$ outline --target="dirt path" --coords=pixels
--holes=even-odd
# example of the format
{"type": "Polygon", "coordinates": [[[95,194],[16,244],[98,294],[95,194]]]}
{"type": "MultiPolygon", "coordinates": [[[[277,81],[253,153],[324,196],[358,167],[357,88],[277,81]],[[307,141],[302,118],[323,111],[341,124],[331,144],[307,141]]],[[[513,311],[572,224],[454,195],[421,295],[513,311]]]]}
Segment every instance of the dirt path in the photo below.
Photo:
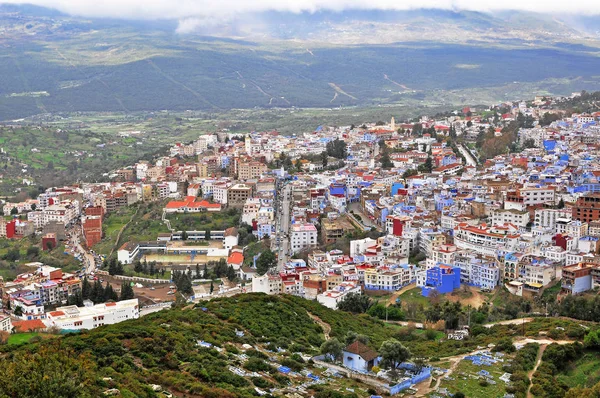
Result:
{"type": "Polygon", "coordinates": [[[403,287],[399,290],[393,293],[391,297],[388,300],[387,306],[393,305],[396,303],[396,299],[401,295],[407,291],[408,291],[412,289],[416,286],[415,282],[410,284],[403,287]]]}
{"type": "Polygon", "coordinates": [[[308,316],[320,325],[323,329],[325,340],[329,340],[330,338],[331,329],[330,325],[321,320],[320,318],[314,315],[307,311],[308,316]]]}
{"type": "MultiPolygon", "coordinates": [[[[469,353],[448,357],[440,358],[440,362],[452,362],[447,372],[437,378],[435,384],[431,387],[429,387],[430,383],[430,379],[416,385],[417,392],[416,396],[421,397],[435,391],[440,385],[443,379],[444,378],[452,374],[456,369],[458,365],[465,357],[482,351],[482,348],[469,353]]],[[[567,344],[571,344],[575,341],[543,339],[538,340],[530,338],[525,338],[523,339],[515,340],[515,343],[524,344],[534,342],[540,344],[540,351],[539,351],[536,364],[534,368],[528,375],[530,380],[541,362],[542,355],[547,345],[554,343],[562,345],[567,344]]],[[[528,393],[527,398],[532,398],[532,396],[528,393]]]]}
{"type": "Polygon", "coordinates": [[[534,368],[529,372],[528,373],[528,378],[530,382],[527,392],[527,398],[533,398],[533,395],[530,390],[532,385],[531,383],[533,375],[534,375],[538,368],[541,363],[543,354],[547,346],[547,345],[543,344],[545,345],[540,345],[539,350],[534,368]]]}
{"type": "Polygon", "coordinates": [[[486,324],[482,325],[487,328],[490,328],[495,325],[519,325],[533,321],[533,318],[520,318],[516,319],[508,320],[504,321],[500,321],[486,324]]]}
{"type": "MultiPolygon", "coordinates": [[[[431,380],[427,380],[422,382],[418,384],[414,387],[417,391],[416,396],[425,396],[430,393],[436,391],[439,387],[443,379],[444,378],[451,375],[456,369],[461,360],[466,356],[471,354],[464,354],[445,358],[441,360],[452,362],[446,373],[437,377],[436,381],[434,385],[430,387],[431,380]]],[[[477,352],[482,350],[477,350],[477,352]]]]}

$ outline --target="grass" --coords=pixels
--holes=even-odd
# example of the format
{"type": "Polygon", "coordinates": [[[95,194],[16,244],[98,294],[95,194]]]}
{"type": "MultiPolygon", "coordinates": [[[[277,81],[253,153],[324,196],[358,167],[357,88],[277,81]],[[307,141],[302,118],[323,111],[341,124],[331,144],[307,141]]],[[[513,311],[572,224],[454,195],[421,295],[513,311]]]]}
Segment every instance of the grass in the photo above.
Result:
{"type": "Polygon", "coordinates": [[[8,342],[9,345],[17,345],[21,344],[26,343],[32,338],[36,336],[40,335],[40,333],[33,332],[31,333],[23,333],[13,334],[9,337],[8,342]]]}
{"type": "Polygon", "coordinates": [[[412,302],[423,305],[425,307],[429,307],[430,303],[428,298],[421,295],[421,288],[416,287],[403,293],[399,297],[401,303],[405,303],[412,302]]]}
{"type": "Polygon", "coordinates": [[[228,209],[220,212],[210,213],[178,213],[166,215],[171,222],[171,226],[176,230],[190,230],[205,231],[224,230],[230,227],[238,227],[240,220],[240,212],[235,209],[228,209]]]}
{"type": "Polygon", "coordinates": [[[569,369],[563,374],[557,375],[557,380],[566,384],[570,387],[591,387],[600,381],[600,358],[596,352],[586,352],[583,356],[569,366],[569,369]]]}
{"type": "Polygon", "coordinates": [[[447,388],[449,392],[453,394],[459,391],[463,392],[466,397],[502,397],[505,393],[505,383],[498,379],[504,372],[502,368],[503,363],[497,363],[491,366],[475,366],[470,361],[462,360],[450,377],[455,380],[450,380],[442,379],[440,386],[442,388],[447,388]],[[481,370],[485,370],[489,372],[493,379],[497,384],[493,385],[481,386],[479,383],[481,380],[469,377],[469,375],[475,375],[481,370]]]}

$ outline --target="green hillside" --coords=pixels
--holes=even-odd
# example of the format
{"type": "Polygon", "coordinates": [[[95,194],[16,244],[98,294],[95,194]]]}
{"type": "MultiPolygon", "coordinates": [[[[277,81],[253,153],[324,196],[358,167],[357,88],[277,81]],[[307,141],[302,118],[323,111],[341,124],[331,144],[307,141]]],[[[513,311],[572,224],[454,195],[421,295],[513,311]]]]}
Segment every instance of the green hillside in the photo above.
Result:
{"type": "MultiPolygon", "coordinates": [[[[351,379],[328,377],[307,358],[318,353],[327,336],[343,341],[350,331],[366,336],[371,347],[377,350],[385,340],[395,337],[410,349],[414,357],[447,363],[444,358],[469,353],[493,343],[507,342],[507,336],[519,337],[523,325],[496,326],[488,330],[481,328],[476,336],[464,341],[441,341],[438,333],[385,323],[368,316],[330,310],[313,301],[290,296],[269,296],[262,294],[245,294],[154,313],[141,318],[61,337],[44,334],[10,339],[8,345],[0,345],[0,397],[97,397],[107,390],[118,389],[121,397],[162,397],[151,388],[156,384],[178,397],[256,397],[255,387],[270,391],[275,396],[282,396],[302,385],[305,391],[304,396],[349,398],[368,397],[371,393],[368,386],[351,379]],[[317,385],[308,384],[303,371],[319,375],[326,383],[317,385]],[[283,375],[276,370],[281,365],[292,368],[297,374],[283,375]],[[199,346],[200,341],[212,344],[212,349],[199,346]]],[[[556,329],[558,324],[570,331],[579,322],[549,318],[540,318],[526,324],[526,335],[533,336],[556,329]]],[[[587,378],[579,377],[571,383],[571,387],[592,385],[597,379],[597,362],[591,354],[585,360],[586,367],[596,372],[587,378]]],[[[458,389],[469,383],[458,381],[458,389]]],[[[581,341],[585,333],[577,334],[581,341]]]]}

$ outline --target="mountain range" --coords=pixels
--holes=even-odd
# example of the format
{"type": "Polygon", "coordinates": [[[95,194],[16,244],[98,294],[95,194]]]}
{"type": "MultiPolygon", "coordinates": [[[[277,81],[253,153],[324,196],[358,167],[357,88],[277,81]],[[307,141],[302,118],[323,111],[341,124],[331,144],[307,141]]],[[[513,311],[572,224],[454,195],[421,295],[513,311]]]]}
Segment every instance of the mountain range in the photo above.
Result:
{"type": "Polygon", "coordinates": [[[210,110],[262,107],[314,107],[369,106],[391,104],[474,104],[516,99],[522,94],[567,94],[584,89],[600,89],[600,39],[598,18],[572,16],[559,18],[548,15],[519,12],[490,13],[439,10],[318,12],[297,14],[278,12],[256,13],[211,24],[171,20],[139,21],[76,17],[36,6],[0,5],[0,120],[10,120],[42,113],[118,111],[132,112],[139,111],[203,109],[210,110]]]}

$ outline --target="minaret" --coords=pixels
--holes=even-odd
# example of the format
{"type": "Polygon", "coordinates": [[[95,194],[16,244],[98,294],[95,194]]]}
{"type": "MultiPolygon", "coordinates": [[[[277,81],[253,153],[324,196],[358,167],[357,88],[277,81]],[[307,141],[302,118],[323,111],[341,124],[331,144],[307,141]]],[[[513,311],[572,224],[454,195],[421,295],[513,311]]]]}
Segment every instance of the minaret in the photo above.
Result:
{"type": "Polygon", "coordinates": [[[390,127],[391,125],[391,130],[395,131],[396,130],[395,125],[395,120],[393,116],[391,119],[390,127]]]}
{"type": "Polygon", "coordinates": [[[245,150],[248,155],[252,155],[252,140],[250,136],[251,135],[246,135],[245,140],[245,150]]]}

